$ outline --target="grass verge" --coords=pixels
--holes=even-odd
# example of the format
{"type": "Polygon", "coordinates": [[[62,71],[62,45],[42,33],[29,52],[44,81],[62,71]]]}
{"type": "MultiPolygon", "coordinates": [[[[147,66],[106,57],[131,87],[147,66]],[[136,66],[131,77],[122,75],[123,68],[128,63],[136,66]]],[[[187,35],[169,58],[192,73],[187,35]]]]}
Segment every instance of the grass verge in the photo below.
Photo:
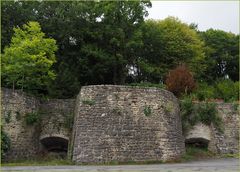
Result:
{"type": "Polygon", "coordinates": [[[74,162],[70,161],[71,160],[61,159],[43,159],[41,160],[37,159],[34,159],[30,160],[20,160],[12,162],[4,162],[0,165],[3,166],[48,166],[52,165],[50,166],[65,165],[74,165],[74,162]]]}
{"type": "Polygon", "coordinates": [[[115,161],[96,163],[80,163],[76,164],[70,160],[58,158],[45,158],[41,159],[23,160],[12,162],[3,163],[0,165],[5,166],[44,166],[71,165],[142,165],[151,164],[172,163],[178,163],[191,161],[200,160],[223,158],[239,158],[240,154],[223,154],[221,155],[213,153],[207,150],[207,148],[187,147],[186,148],[186,153],[179,159],[164,162],[162,161],[150,161],[152,160],[146,161],[133,161],[123,162],[115,161]]]}

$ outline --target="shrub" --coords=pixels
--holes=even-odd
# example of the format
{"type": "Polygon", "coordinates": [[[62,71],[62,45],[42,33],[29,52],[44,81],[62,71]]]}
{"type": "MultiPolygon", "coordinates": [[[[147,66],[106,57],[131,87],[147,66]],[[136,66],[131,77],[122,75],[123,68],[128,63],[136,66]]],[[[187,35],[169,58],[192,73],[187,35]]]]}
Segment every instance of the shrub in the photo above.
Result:
{"type": "Polygon", "coordinates": [[[185,93],[187,93],[187,94],[191,92],[195,89],[196,85],[195,80],[194,82],[193,76],[188,68],[184,65],[181,65],[179,66],[173,70],[170,71],[167,77],[166,82],[167,89],[172,92],[178,97],[185,93]]]}
{"type": "Polygon", "coordinates": [[[225,80],[220,80],[216,82],[216,98],[220,98],[225,99],[223,100],[227,102],[235,100],[239,100],[239,82],[235,82],[235,84],[232,80],[228,79],[223,79],[225,80]]]}
{"type": "Polygon", "coordinates": [[[206,83],[199,83],[196,90],[193,93],[193,94],[195,97],[196,98],[201,101],[203,101],[209,99],[215,98],[215,88],[212,86],[210,86],[206,83]]]}
{"type": "Polygon", "coordinates": [[[185,97],[180,103],[181,114],[181,118],[183,130],[184,134],[188,129],[191,129],[193,125],[194,126],[197,123],[198,119],[197,120],[198,116],[192,112],[194,112],[194,106],[191,98],[189,97],[185,97]]]}
{"type": "Polygon", "coordinates": [[[3,130],[3,129],[1,125],[1,159],[4,159],[6,155],[6,153],[10,150],[11,142],[9,137],[8,136],[3,130]]]}
{"type": "Polygon", "coordinates": [[[203,103],[193,104],[191,98],[187,97],[186,98],[182,100],[180,105],[181,111],[181,115],[183,130],[184,133],[186,133],[186,131],[190,129],[196,124],[199,122],[209,126],[212,123],[216,128],[219,132],[223,132],[223,127],[222,123],[223,123],[221,118],[219,117],[216,109],[216,105],[213,103],[203,103]]]}
{"type": "Polygon", "coordinates": [[[199,118],[201,122],[207,125],[210,125],[212,121],[214,124],[214,122],[216,118],[216,112],[217,114],[216,105],[213,103],[200,103],[202,104],[198,104],[197,109],[197,113],[198,111],[199,118]]]}

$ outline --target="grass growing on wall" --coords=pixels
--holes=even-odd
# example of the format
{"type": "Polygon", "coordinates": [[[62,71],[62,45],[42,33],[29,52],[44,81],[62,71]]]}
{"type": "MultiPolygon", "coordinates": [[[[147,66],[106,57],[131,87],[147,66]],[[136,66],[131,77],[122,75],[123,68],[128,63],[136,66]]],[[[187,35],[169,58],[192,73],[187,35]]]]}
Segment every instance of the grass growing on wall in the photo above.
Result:
{"type": "Polygon", "coordinates": [[[86,99],[81,101],[83,102],[81,103],[85,104],[90,105],[90,106],[95,105],[95,101],[94,100],[86,99]]]}
{"type": "Polygon", "coordinates": [[[144,115],[148,117],[149,116],[152,114],[152,111],[150,106],[145,106],[144,109],[144,115]]]}

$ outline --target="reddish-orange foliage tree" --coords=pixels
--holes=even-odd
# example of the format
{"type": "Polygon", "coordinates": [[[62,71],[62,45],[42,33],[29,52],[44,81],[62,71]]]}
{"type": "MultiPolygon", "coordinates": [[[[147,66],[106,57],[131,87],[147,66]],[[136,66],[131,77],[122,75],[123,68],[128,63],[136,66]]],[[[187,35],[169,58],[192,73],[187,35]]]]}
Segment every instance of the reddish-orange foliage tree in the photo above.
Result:
{"type": "Polygon", "coordinates": [[[168,90],[174,93],[177,97],[181,96],[181,94],[185,93],[189,93],[196,88],[196,84],[194,80],[193,76],[190,71],[187,67],[186,65],[181,65],[175,68],[176,69],[170,70],[170,71],[166,79],[166,85],[168,90]]]}

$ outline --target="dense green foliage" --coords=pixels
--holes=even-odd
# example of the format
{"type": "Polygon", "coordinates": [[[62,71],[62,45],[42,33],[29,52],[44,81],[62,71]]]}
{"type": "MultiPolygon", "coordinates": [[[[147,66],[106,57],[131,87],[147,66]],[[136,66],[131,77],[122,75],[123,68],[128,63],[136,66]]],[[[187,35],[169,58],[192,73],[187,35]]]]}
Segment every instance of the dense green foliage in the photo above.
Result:
{"type": "Polygon", "coordinates": [[[4,158],[7,152],[8,151],[10,150],[11,142],[9,137],[8,136],[3,130],[2,126],[1,125],[1,159],[5,159],[4,158]]]}
{"type": "Polygon", "coordinates": [[[229,80],[219,80],[216,84],[216,97],[214,98],[221,98],[225,100],[225,101],[238,100],[239,100],[239,81],[235,82],[235,83],[231,80],[227,79],[229,80]]]}
{"type": "MultiPolygon", "coordinates": [[[[196,94],[200,99],[219,98],[229,101],[233,95],[227,87],[224,79],[228,77],[235,82],[239,80],[238,66],[239,52],[239,35],[212,29],[199,32],[196,24],[187,24],[174,17],[169,17],[163,20],[143,20],[148,14],[147,10],[152,4],[148,1],[1,1],[2,19],[1,31],[2,37],[2,86],[9,87],[24,88],[25,90],[36,91],[52,97],[67,98],[75,96],[83,85],[98,84],[135,84],[147,83],[164,85],[168,72],[183,63],[188,66],[199,86],[196,94]],[[30,32],[28,32],[29,28],[34,28],[35,36],[30,32]],[[34,60],[35,55],[44,60],[38,61],[34,60]],[[56,50],[53,39],[56,40],[58,50],[56,50]],[[39,67],[33,67],[37,62],[41,62],[39,67]],[[19,32],[25,32],[21,38],[19,32]],[[217,79],[220,84],[214,84],[217,79]],[[200,90],[202,87],[208,90],[200,90]],[[215,87],[219,90],[217,94],[215,87]],[[46,59],[51,60],[46,63],[46,59]]],[[[236,90],[234,99],[238,99],[236,90]]]]}
{"type": "Polygon", "coordinates": [[[188,97],[182,100],[181,101],[181,114],[183,130],[185,133],[195,125],[200,122],[204,124],[209,126],[212,124],[217,128],[219,132],[223,132],[223,127],[221,118],[219,117],[216,109],[216,105],[213,103],[205,102],[207,103],[197,103],[193,104],[192,99],[188,97]]]}
{"type": "Polygon", "coordinates": [[[200,64],[204,60],[203,43],[198,36],[196,31],[192,29],[186,24],[177,19],[178,18],[169,17],[165,19],[157,21],[153,20],[149,20],[144,23],[141,29],[143,37],[143,47],[139,50],[140,54],[139,53],[140,58],[138,59],[137,64],[139,67],[139,80],[145,80],[156,83],[163,82],[165,76],[169,70],[174,68],[180,64],[184,63],[188,65],[196,75],[200,75],[204,69],[204,66],[200,64]]]}
{"type": "Polygon", "coordinates": [[[12,86],[16,88],[25,88],[28,90],[32,90],[43,91],[48,84],[50,80],[53,80],[55,76],[54,71],[51,70],[51,67],[55,61],[55,55],[54,53],[57,49],[55,40],[53,39],[44,38],[44,34],[41,30],[40,25],[36,22],[28,22],[28,24],[23,25],[23,29],[18,27],[14,29],[14,33],[9,47],[7,46],[5,47],[4,52],[2,56],[2,77],[3,85],[10,87],[12,86]]]}
{"type": "Polygon", "coordinates": [[[200,32],[199,34],[205,43],[205,48],[206,60],[205,62],[207,67],[206,71],[204,75],[204,80],[210,83],[217,79],[226,77],[227,75],[231,80],[236,81],[240,80],[239,79],[239,46],[239,35],[234,35],[233,33],[229,33],[219,30],[210,29],[204,32],[200,32]]]}
{"type": "Polygon", "coordinates": [[[218,99],[223,100],[226,102],[230,102],[239,100],[239,81],[233,82],[232,80],[228,79],[222,79],[215,82],[211,85],[209,85],[205,82],[200,83],[199,82],[198,87],[191,95],[191,97],[197,100],[203,101],[206,100],[211,101],[214,99],[218,99]]]}

